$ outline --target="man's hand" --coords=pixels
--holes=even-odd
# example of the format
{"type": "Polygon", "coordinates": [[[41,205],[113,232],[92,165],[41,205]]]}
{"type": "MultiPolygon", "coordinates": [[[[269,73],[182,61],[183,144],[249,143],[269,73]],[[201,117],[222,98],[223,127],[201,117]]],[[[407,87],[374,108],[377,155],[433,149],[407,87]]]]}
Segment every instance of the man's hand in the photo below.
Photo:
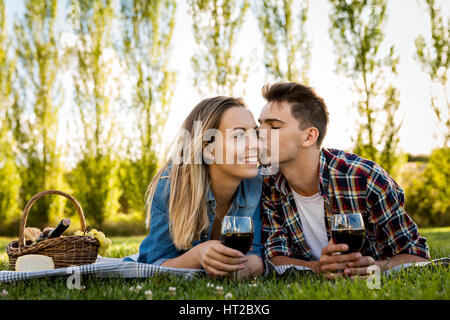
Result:
{"type": "Polygon", "coordinates": [[[368,256],[361,256],[361,258],[356,261],[348,263],[346,268],[344,270],[344,274],[349,277],[354,278],[357,276],[362,278],[366,278],[371,275],[368,271],[368,267],[374,265],[375,265],[375,261],[372,257],[368,256]]]}
{"type": "MultiPolygon", "coordinates": [[[[335,279],[341,277],[345,275],[343,271],[348,267],[347,264],[349,263],[357,263],[362,256],[359,252],[344,254],[349,249],[347,244],[334,244],[331,239],[328,245],[322,249],[321,256],[318,266],[318,273],[321,274],[328,279],[335,279]]],[[[356,264],[353,266],[356,267],[356,264]]]]}

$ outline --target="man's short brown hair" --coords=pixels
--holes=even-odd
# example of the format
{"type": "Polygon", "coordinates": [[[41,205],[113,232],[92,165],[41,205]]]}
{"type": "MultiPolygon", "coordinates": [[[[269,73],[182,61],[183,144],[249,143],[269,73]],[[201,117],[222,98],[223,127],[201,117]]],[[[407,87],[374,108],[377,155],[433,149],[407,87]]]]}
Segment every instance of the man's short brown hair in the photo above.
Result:
{"type": "Polygon", "coordinates": [[[292,82],[279,82],[277,83],[264,85],[262,89],[262,96],[269,102],[287,102],[291,104],[291,114],[298,120],[300,129],[303,130],[312,126],[318,128],[319,134],[316,144],[320,147],[326,134],[328,122],[328,111],[323,99],[315,94],[313,89],[304,85],[292,82]]]}

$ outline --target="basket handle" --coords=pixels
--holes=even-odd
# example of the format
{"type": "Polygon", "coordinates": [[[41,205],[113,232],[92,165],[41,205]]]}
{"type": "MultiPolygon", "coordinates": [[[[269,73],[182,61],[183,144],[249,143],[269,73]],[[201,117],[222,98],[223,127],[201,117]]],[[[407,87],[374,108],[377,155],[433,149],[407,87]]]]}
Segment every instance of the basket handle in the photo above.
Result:
{"type": "Polygon", "coordinates": [[[85,223],[85,219],[83,211],[81,207],[75,198],[68,194],[64,192],[56,190],[47,190],[39,193],[32,197],[27,204],[23,211],[20,223],[18,248],[20,249],[26,246],[24,232],[28,215],[32,205],[39,199],[45,195],[54,194],[60,195],[65,197],[70,200],[75,207],[79,215],[80,220],[81,230],[84,232],[86,228],[85,223]]]}

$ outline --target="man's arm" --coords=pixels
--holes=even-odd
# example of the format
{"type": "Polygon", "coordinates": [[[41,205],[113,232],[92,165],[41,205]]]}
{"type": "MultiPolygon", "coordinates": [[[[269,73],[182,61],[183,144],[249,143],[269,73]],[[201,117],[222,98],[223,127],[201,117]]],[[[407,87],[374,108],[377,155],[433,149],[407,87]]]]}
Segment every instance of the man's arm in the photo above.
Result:
{"type": "Polygon", "coordinates": [[[382,260],[376,261],[369,257],[362,257],[365,259],[361,259],[355,262],[349,262],[343,272],[348,276],[353,276],[360,275],[365,276],[369,274],[367,268],[372,265],[376,265],[380,268],[380,272],[384,272],[386,270],[406,263],[425,262],[428,260],[420,256],[408,254],[398,254],[391,258],[386,260],[382,260]]]}
{"type": "Polygon", "coordinates": [[[348,264],[348,268],[343,272],[349,275],[366,274],[368,266],[375,264],[379,266],[382,272],[390,268],[406,263],[423,262],[430,258],[426,239],[420,236],[418,232],[418,227],[405,211],[404,206],[405,197],[403,191],[391,177],[382,168],[375,168],[373,177],[368,184],[367,203],[370,214],[369,220],[374,224],[374,235],[382,254],[385,258],[376,262],[372,257],[364,257],[357,262],[348,264]]]}
{"type": "Polygon", "coordinates": [[[399,254],[387,260],[376,261],[375,264],[379,266],[381,271],[382,272],[386,270],[403,264],[410,263],[420,262],[424,262],[428,261],[428,260],[420,256],[408,254],[399,254]]]}
{"type": "Polygon", "coordinates": [[[383,259],[391,259],[398,255],[411,255],[430,259],[428,246],[425,238],[421,237],[418,231],[418,227],[406,212],[404,208],[405,197],[403,191],[391,177],[382,169],[379,168],[374,171],[379,173],[373,175],[370,183],[368,183],[367,198],[367,208],[370,213],[369,221],[373,224],[374,235],[380,249],[383,259]]]}

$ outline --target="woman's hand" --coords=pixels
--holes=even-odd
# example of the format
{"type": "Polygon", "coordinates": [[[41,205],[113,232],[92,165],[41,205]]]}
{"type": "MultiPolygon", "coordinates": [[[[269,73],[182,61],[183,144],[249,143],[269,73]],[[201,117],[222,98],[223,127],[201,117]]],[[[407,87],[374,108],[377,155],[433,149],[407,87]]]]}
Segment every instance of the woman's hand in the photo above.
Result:
{"type": "Polygon", "coordinates": [[[198,260],[201,265],[210,276],[226,276],[235,271],[240,270],[245,268],[244,263],[249,259],[239,251],[225,246],[219,240],[209,240],[194,247],[197,252],[198,260]]]}

